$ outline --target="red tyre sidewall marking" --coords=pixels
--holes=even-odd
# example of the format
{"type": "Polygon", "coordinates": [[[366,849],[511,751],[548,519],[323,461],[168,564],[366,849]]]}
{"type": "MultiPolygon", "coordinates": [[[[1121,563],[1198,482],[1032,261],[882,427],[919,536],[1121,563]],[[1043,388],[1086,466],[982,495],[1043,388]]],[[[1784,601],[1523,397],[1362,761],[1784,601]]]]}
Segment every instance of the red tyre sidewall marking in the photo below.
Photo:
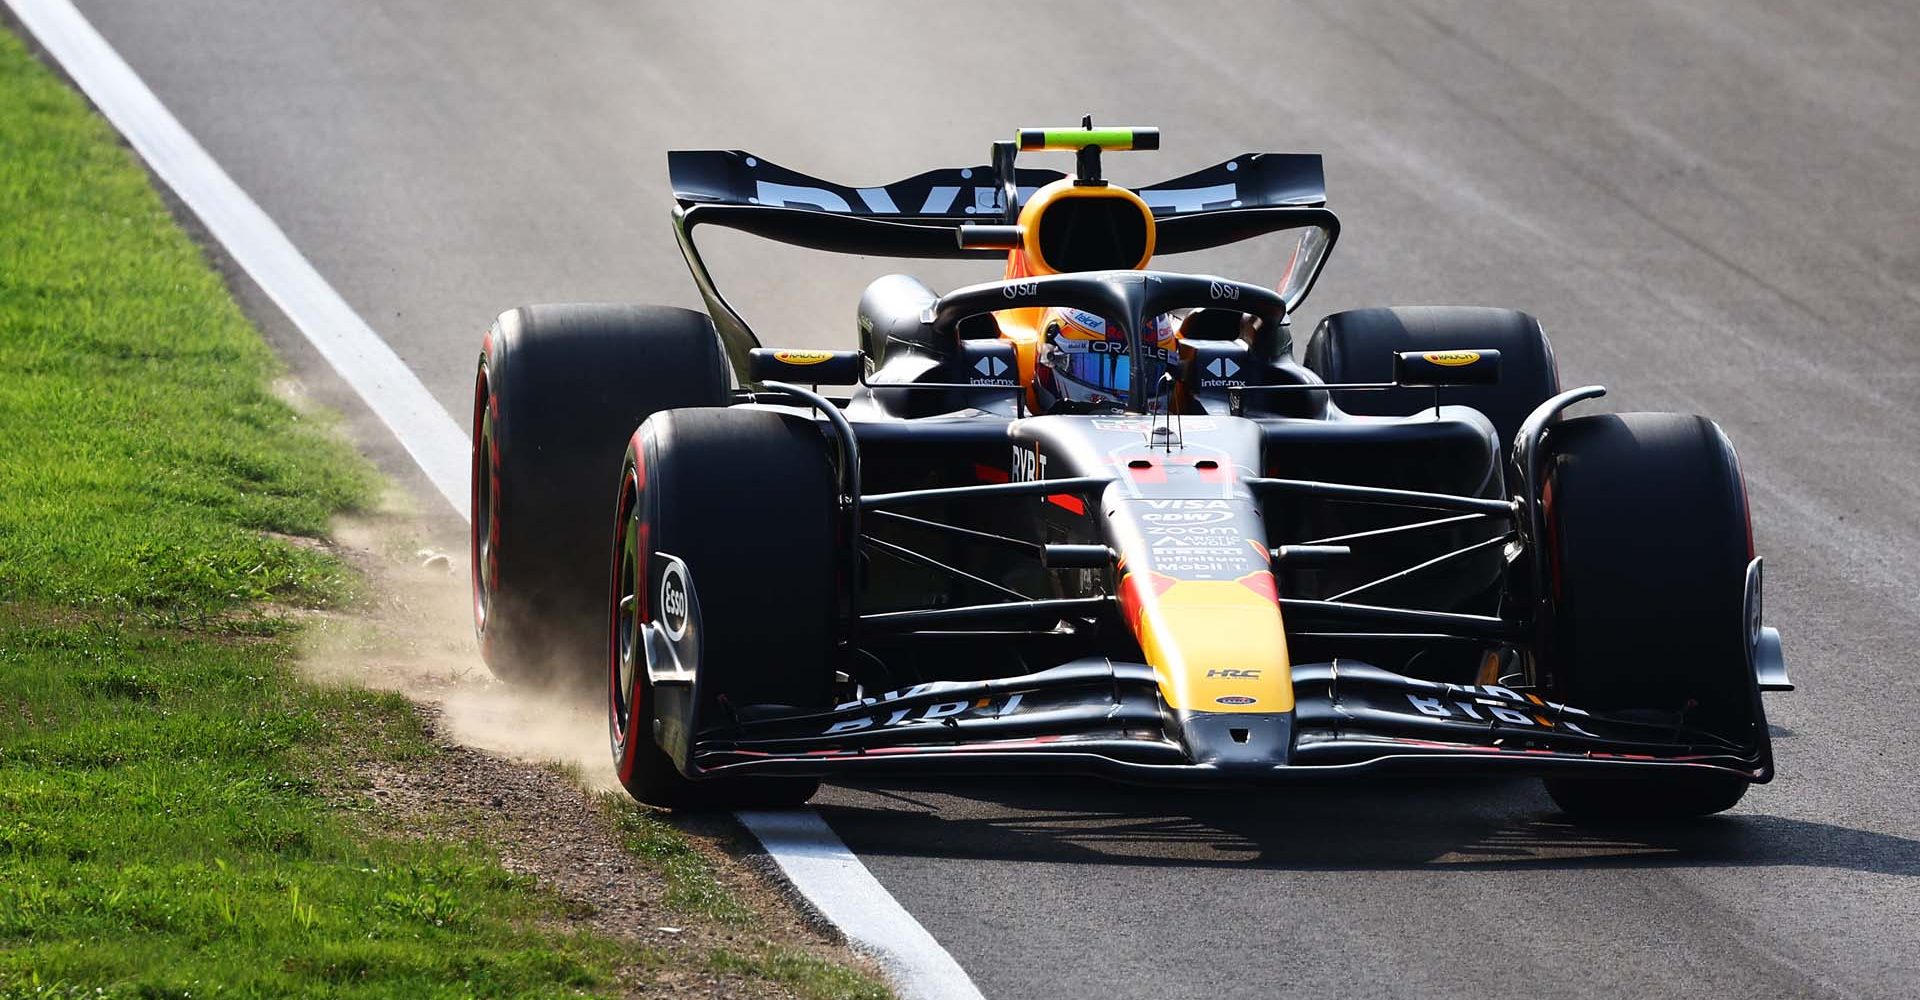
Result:
{"type": "Polygon", "coordinates": [[[500,430],[503,425],[498,395],[489,398],[489,415],[491,431],[488,437],[488,456],[490,472],[489,492],[490,508],[488,573],[496,598],[501,590],[500,554],[503,517],[503,465],[500,442],[500,430]]]}
{"type": "MultiPolygon", "coordinates": [[[[494,333],[491,327],[483,336],[481,361],[475,383],[473,414],[473,481],[477,483],[480,462],[487,462],[488,554],[485,577],[493,591],[488,600],[482,600],[481,545],[477,518],[470,523],[470,560],[473,576],[473,609],[476,629],[483,658],[489,658],[492,651],[492,630],[485,609],[497,604],[499,585],[498,557],[500,538],[501,461],[498,440],[500,424],[499,400],[493,392],[494,333]],[[492,433],[484,433],[489,422],[492,433]]],[[[479,510],[481,499],[476,485],[470,498],[471,509],[479,510]]]]}
{"type": "MultiPolygon", "coordinates": [[[[624,742],[620,739],[618,686],[620,668],[618,634],[620,622],[619,602],[623,583],[620,577],[625,547],[624,526],[635,510],[648,511],[645,440],[637,430],[631,439],[628,454],[628,479],[616,508],[614,537],[621,548],[614,553],[610,602],[608,654],[609,658],[609,710],[615,742],[618,776],[625,782],[631,780],[644,739],[650,739],[650,727],[642,726],[649,715],[645,705],[645,679],[636,672],[627,711],[624,742]]],[[[652,516],[643,512],[632,545],[635,555],[635,600],[640,622],[650,622],[650,538],[652,516]]],[[[636,671],[646,669],[643,662],[636,665],[636,671]]],[[[634,641],[642,641],[637,633],[634,641]]]]}

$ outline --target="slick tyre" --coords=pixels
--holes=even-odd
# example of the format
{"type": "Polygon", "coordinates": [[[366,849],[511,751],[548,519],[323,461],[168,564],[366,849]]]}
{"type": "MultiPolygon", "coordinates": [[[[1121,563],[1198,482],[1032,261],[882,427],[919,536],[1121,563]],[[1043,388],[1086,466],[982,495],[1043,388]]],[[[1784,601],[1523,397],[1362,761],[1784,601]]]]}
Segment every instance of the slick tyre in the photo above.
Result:
{"type": "Polygon", "coordinates": [[[698,618],[680,629],[697,629],[700,718],[707,723],[746,716],[767,706],[821,710],[830,707],[838,608],[838,493],[828,445],[815,423],[791,415],[734,408],[706,408],[658,413],[633,433],[617,495],[610,600],[603,598],[610,736],[618,776],[632,797],[648,805],[694,810],[776,806],[803,803],[818,788],[817,780],[777,778],[686,778],[659,742],[686,737],[660,724],[662,697],[691,698],[689,686],[654,685],[648,670],[642,635],[652,624],[675,625],[660,571],[668,555],[682,561],[698,618]]]}
{"type": "MultiPolygon", "coordinates": [[[[1552,622],[1546,669],[1561,701],[1578,708],[1694,727],[1753,746],[1762,738],[1757,689],[1745,652],[1744,581],[1751,548],[1744,486],[1735,453],[1717,426],[1703,417],[1662,412],[1581,416],[1553,426],[1547,441],[1546,525],[1552,622]]],[[[1723,811],[1739,801],[1750,783],[1734,775],[1675,768],[1613,779],[1552,779],[1545,784],[1551,797],[1571,818],[1594,823],[1691,817],[1723,811]]]]}
{"type": "MultiPolygon", "coordinates": [[[[1302,363],[1330,383],[1390,382],[1393,378],[1393,354],[1407,351],[1500,350],[1502,367],[1500,381],[1494,385],[1449,387],[1439,390],[1439,402],[1471,406],[1493,422],[1501,449],[1510,448],[1519,425],[1536,406],[1559,392],[1559,377],[1551,346],[1538,321],[1528,314],[1507,309],[1474,307],[1386,307],[1342,311],[1325,317],[1308,340],[1302,363]]],[[[1334,402],[1348,414],[1406,416],[1433,405],[1436,391],[1429,389],[1333,392],[1334,402]]]]}
{"type": "Polygon", "coordinates": [[[484,658],[493,674],[510,683],[596,690],[606,645],[604,603],[610,545],[606,515],[628,438],[636,425],[657,410],[725,404],[729,383],[714,327],[705,315],[680,309],[634,305],[568,304],[528,306],[501,314],[484,338],[473,394],[472,587],[476,631],[484,658]]]}

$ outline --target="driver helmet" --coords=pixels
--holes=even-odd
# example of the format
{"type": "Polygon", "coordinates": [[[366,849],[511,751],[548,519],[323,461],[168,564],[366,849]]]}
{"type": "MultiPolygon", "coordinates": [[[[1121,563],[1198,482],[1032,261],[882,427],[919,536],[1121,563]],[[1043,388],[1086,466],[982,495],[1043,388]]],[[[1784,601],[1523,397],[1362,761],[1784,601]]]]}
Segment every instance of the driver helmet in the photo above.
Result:
{"type": "Polygon", "coordinates": [[[1161,376],[1177,348],[1177,326],[1171,314],[1154,317],[1145,325],[1140,353],[1143,371],[1134,371],[1133,353],[1117,326],[1090,312],[1055,306],[1044,312],[1035,370],[1037,408],[1045,412],[1121,412],[1127,408],[1130,387],[1137,377],[1150,389],[1161,376]]]}

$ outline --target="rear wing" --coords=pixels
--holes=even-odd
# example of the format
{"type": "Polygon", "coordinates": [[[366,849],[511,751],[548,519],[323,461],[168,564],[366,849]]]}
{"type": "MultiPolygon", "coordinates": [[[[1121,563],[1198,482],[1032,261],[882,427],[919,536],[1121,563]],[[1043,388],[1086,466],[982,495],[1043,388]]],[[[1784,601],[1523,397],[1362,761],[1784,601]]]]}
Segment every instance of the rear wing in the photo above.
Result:
{"type": "MultiPolygon", "coordinates": [[[[744,151],[687,150],[669,152],[669,175],[675,199],[683,208],[698,205],[742,205],[793,208],[901,222],[947,222],[985,221],[1010,216],[999,172],[991,165],[933,170],[894,183],[871,187],[841,185],[794,171],[744,151]]],[[[1318,154],[1249,153],[1180,177],[1133,190],[1152,209],[1157,220],[1184,213],[1263,207],[1323,207],[1326,199],[1322,159],[1318,154]]],[[[1016,206],[1044,184],[1065,178],[1063,172],[1021,167],[1015,171],[1016,206]]]]}
{"type": "MultiPolygon", "coordinates": [[[[751,383],[751,351],[763,344],[717,288],[692,236],[697,227],[710,224],[809,249],[853,255],[933,259],[1004,259],[1006,250],[961,247],[961,227],[968,223],[993,223],[1013,218],[1021,204],[1042,186],[1065,177],[1060,171],[1013,167],[1013,143],[995,144],[995,165],[931,170],[890,184],[868,187],[843,185],[806,175],[737,149],[669,151],[669,176],[676,203],[673,215],[677,240],[742,385],[751,383]]],[[[1133,189],[1154,214],[1158,256],[1203,250],[1286,230],[1302,230],[1279,285],[1289,313],[1304,299],[1339,233],[1338,219],[1326,209],[1322,160],[1318,154],[1251,153],[1163,182],[1133,189]]]]}

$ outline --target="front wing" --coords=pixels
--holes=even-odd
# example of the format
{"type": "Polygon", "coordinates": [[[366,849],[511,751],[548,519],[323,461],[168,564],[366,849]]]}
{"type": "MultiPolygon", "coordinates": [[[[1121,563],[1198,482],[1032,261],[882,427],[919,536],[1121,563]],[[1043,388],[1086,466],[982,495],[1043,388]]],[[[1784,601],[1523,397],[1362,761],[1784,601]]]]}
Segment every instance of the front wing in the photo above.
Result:
{"type": "Polygon", "coordinates": [[[808,715],[764,709],[702,732],[689,745],[684,766],[692,777],[753,774],[844,778],[1039,773],[1093,774],[1125,781],[1207,785],[1273,782],[1335,774],[1414,772],[1563,774],[1658,768],[1714,771],[1758,783],[1772,778],[1771,746],[1761,721],[1747,746],[1686,726],[1683,717],[1650,721],[1593,713],[1499,685],[1465,686],[1415,679],[1352,660],[1294,666],[1295,711],[1282,714],[1174,712],[1162,706],[1155,674],[1147,665],[1087,659],[1027,675],[983,681],[934,681],[808,715]]]}

